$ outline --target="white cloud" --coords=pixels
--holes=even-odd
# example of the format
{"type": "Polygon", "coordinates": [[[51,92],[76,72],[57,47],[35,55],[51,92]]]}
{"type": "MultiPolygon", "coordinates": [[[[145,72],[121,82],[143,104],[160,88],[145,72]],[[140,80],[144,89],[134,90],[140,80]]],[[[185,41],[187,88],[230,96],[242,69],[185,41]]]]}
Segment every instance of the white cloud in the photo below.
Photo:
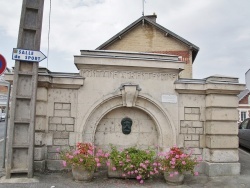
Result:
{"type": "MultiPolygon", "coordinates": [[[[167,0],[146,0],[145,7],[145,15],[156,13],[158,17],[156,22],[200,47],[200,51],[194,63],[194,76],[197,78],[202,78],[210,75],[219,74],[229,75],[241,78],[240,82],[244,82],[244,74],[249,68],[250,60],[249,56],[250,40],[249,34],[250,30],[249,12],[250,1],[246,0],[237,1],[233,0],[207,0],[197,1],[177,0],[173,1],[167,0]]],[[[142,1],[128,0],[52,0],[50,44],[49,68],[53,71],[77,72],[73,62],[73,55],[79,55],[81,49],[94,49],[137,19],[142,15],[142,1]]],[[[11,59],[12,48],[16,47],[22,2],[21,0],[1,0],[0,13],[0,53],[4,54],[8,60],[10,68],[15,63],[11,59]]],[[[46,54],[47,52],[48,40],[49,0],[45,0],[41,49],[46,54]]],[[[46,60],[40,63],[41,66],[47,66],[46,60]]]]}

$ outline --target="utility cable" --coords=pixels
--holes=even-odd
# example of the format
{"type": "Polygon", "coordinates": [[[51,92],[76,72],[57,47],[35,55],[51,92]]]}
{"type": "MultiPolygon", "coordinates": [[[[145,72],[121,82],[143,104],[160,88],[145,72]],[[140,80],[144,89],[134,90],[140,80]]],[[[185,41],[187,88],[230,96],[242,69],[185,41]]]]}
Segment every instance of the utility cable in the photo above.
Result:
{"type": "Polygon", "coordinates": [[[51,0],[50,0],[49,15],[49,20],[48,35],[48,42],[47,57],[47,70],[48,68],[49,55],[50,41],[50,28],[51,22],[50,24],[51,20],[51,0]]]}

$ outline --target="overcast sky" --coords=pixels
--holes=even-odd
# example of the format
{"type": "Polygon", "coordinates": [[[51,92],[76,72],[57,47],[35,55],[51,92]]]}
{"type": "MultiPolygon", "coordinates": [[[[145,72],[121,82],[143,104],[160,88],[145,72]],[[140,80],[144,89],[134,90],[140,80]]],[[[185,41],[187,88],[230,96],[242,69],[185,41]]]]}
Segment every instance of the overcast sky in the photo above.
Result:
{"type": "MultiPolygon", "coordinates": [[[[203,78],[217,74],[236,77],[240,78],[240,83],[245,83],[245,72],[250,69],[250,0],[146,0],[145,5],[145,15],[157,13],[157,23],[177,34],[200,48],[199,52],[194,63],[194,78],[203,78]]],[[[73,55],[80,55],[80,50],[94,49],[143,15],[142,14],[142,0],[52,0],[51,5],[50,46],[48,62],[48,67],[51,71],[60,72],[78,72],[74,64],[73,55]]],[[[5,57],[9,68],[14,67],[14,62],[12,59],[12,49],[16,48],[20,18],[22,0],[0,0],[0,53],[5,57]]],[[[50,0],[45,0],[44,9],[41,51],[47,56],[48,46],[49,10],[50,0]]],[[[39,65],[47,68],[47,60],[43,60],[39,65]]]]}

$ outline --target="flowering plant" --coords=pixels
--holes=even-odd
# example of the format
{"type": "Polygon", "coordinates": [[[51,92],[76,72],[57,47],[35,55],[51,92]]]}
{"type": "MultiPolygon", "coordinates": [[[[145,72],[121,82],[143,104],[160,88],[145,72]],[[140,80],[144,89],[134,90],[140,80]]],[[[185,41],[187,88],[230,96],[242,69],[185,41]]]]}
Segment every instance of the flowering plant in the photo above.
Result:
{"type": "Polygon", "coordinates": [[[65,166],[66,168],[67,165],[72,166],[78,166],[88,171],[92,171],[98,167],[102,165],[102,164],[107,158],[109,154],[104,152],[100,149],[95,153],[94,154],[95,146],[90,143],[78,143],[75,150],[67,151],[61,151],[60,154],[61,158],[63,161],[63,166],[65,166]]]}
{"type": "Polygon", "coordinates": [[[161,153],[159,155],[159,161],[161,165],[160,168],[163,172],[168,172],[170,177],[172,177],[180,173],[186,172],[190,172],[194,175],[198,175],[198,172],[195,172],[194,169],[197,164],[198,166],[198,164],[201,159],[198,160],[196,157],[192,157],[192,150],[189,154],[185,153],[179,148],[175,146],[168,151],[169,152],[161,153]]]}
{"type": "MultiPolygon", "coordinates": [[[[109,158],[111,161],[113,166],[112,169],[113,171],[120,170],[123,172],[122,175],[124,178],[134,176],[140,183],[144,183],[144,179],[149,178],[155,174],[159,173],[157,169],[157,163],[155,163],[155,153],[154,151],[150,149],[146,150],[141,150],[134,147],[132,147],[122,150],[118,150],[115,146],[111,146],[111,150],[109,158]]],[[[108,161],[107,166],[111,165],[108,161]]]]}

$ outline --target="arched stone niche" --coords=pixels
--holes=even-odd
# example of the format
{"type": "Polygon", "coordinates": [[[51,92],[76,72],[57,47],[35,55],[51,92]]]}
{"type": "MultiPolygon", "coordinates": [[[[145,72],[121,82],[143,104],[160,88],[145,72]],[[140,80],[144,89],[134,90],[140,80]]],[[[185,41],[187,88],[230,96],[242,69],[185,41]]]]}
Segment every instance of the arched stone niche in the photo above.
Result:
{"type": "Polygon", "coordinates": [[[158,145],[158,134],[156,126],[152,118],[143,111],[137,108],[120,107],[113,110],[106,114],[101,120],[98,124],[96,129],[94,142],[96,146],[103,149],[110,144],[117,146],[117,148],[123,148],[132,146],[136,146],[139,148],[146,148],[158,145]],[[127,134],[127,135],[122,132],[122,127],[121,122],[124,117],[128,117],[132,119],[131,133],[127,134]]]}
{"type": "MultiPolygon", "coordinates": [[[[156,143],[160,150],[171,147],[176,144],[176,131],[172,122],[167,112],[159,103],[148,96],[141,94],[137,96],[136,104],[132,107],[123,107],[122,95],[109,96],[95,104],[88,114],[86,114],[86,118],[83,124],[82,129],[82,141],[86,142],[97,143],[101,142],[96,137],[100,134],[105,134],[100,132],[105,127],[102,125],[110,115],[113,119],[117,119],[114,117],[118,113],[121,120],[121,117],[129,116],[129,111],[131,111],[137,114],[137,113],[143,116],[142,119],[146,117],[151,122],[149,126],[152,126],[155,131],[152,133],[157,135],[157,138],[152,138],[153,140],[152,146],[156,143]]],[[[113,123],[119,123],[118,119],[113,123]]],[[[107,123],[112,123],[112,120],[111,120],[107,123]]],[[[122,128],[117,125],[118,129],[122,128]]],[[[108,146],[107,142],[104,143],[108,146]]],[[[115,130],[112,134],[115,134],[115,130]]],[[[138,122],[140,120],[137,118],[138,122]]],[[[136,141],[133,142],[136,143],[136,141]]]]}

